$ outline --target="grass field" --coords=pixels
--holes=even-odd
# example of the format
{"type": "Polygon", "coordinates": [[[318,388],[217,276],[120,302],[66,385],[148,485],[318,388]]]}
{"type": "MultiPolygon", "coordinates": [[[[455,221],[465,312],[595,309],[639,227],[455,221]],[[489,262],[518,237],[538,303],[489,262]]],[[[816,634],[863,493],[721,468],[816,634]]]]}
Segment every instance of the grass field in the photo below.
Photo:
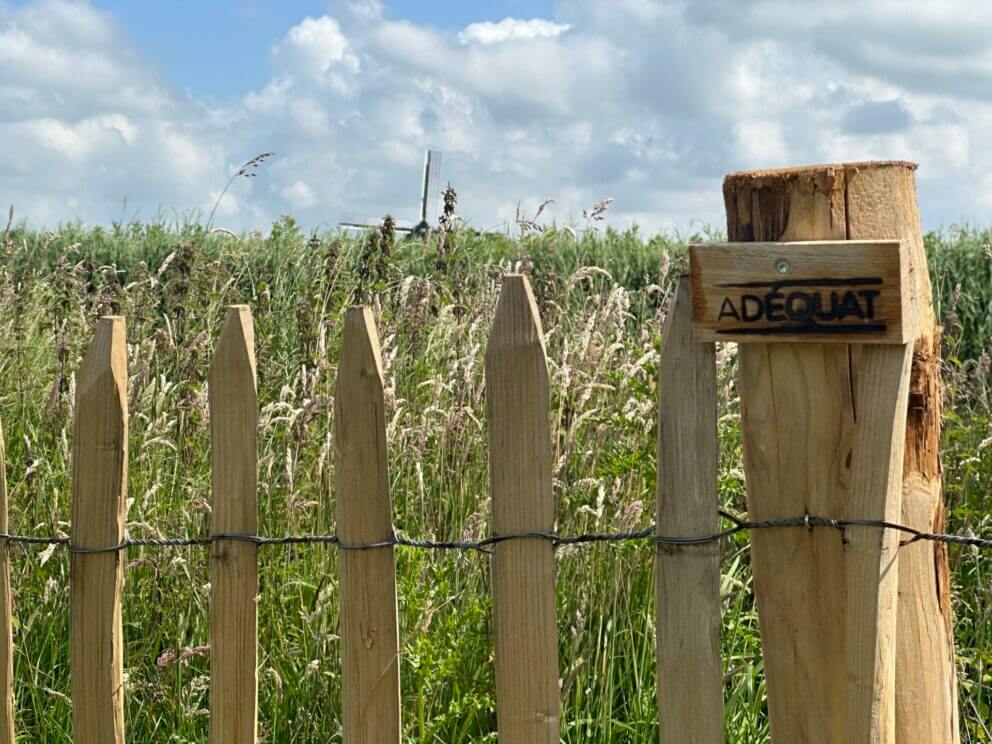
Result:
{"type": "MultiPolygon", "coordinates": [[[[73,374],[99,314],[114,312],[128,317],[131,431],[129,528],[134,537],[210,533],[210,474],[205,376],[226,304],[248,302],[255,312],[260,407],[260,530],[266,534],[334,532],[332,402],[342,312],[358,296],[376,306],[386,368],[388,437],[396,528],[407,535],[438,538],[481,537],[489,531],[483,357],[501,273],[512,268],[530,273],[548,335],[557,527],[560,532],[624,530],[651,524],[655,473],[656,381],[661,319],[685,251],[679,238],[604,231],[575,239],[562,231],[531,232],[519,239],[461,233],[427,244],[309,237],[285,218],[265,237],[210,234],[198,226],[130,225],[105,230],[68,226],[52,234],[14,225],[0,243],[0,412],[6,437],[12,531],[34,534],[67,534],[73,374]]],[[[564,740],[568,742],[656,742],[652,554],[646,545],[603,545],[560,549],[558,561],[558,604],[564,740]]],[[[488,563],[482,556],[398,551],[404,723],[409,742],[495,742],[488,563]]],[[[204,742],[208,727],[208,567],[205,549],[130,550],[124,599],[128,739],[135,742],[204,742]]],[[[262,548],[260,576],[260,725],[264,742],[340,741],[336,555],[329,547],[262,548]]],[[[950,528],[992,536],[992,447],[989,346],[992,339],[992,233],[956,229],[927,238],[939,315],[946,326],[945,486],[950,528]]],[[[24,742],[68,742],[71,718],[68,658],[68,562],[64,552],[13,547],[17,718],[24,742]]],[[[746,536],[724,544],[722,572],[726,728],[730,742],[767,741],[764,686],[746,536]]],[[[992,556],[952,548],[964,740],[992,742],[992,556]]],[[[721,505],[745,512],[733,351],[720,349],[721,505]]]]}

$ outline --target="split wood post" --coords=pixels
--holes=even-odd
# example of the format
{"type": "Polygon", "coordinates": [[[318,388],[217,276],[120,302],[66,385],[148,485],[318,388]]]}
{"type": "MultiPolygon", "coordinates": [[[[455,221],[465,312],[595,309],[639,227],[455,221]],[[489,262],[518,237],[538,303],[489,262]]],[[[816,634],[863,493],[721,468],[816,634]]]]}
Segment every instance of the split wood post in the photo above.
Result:
{"type": "MultiPolygon", "coordinates": [[[[257,405],[256,370],[252,314],[247,306],[231,306],[212,360],[209,376],[209,405],[212,463],[212,534],[238,534],[255,535],[257,531],[257,405]]],[[[255,744],[257,729],[257,602],[258,580],[257,545],[241,541],[220,540],[211,543],[211,641],[210,744],[255,744]]]]}
{"type": "MultiPolygon", "coordinates": [[[[493,535],[535,531],[550,532],[554,529],[549,387],[544,340],[540,317],[526,276],[506,275],[503,280],[485,360],[493,535]]],[[[541,538],[520,538],[494,544],[492,584],[493,590],[497,721],[499,741],[535,744],[558,744],[560,708],[553,545],[541,538]]]]}
{"type": "Polygon", "coordinates": [[[343,741],[355,744],[398,744],[401,738],[399,653],[395,559],[387,461],[383,373],[379,339],[370,307],[349,308],[345,320],[335,402],[335,424],[337,455],[336,500],[339,547],[343,741]],[[381,542],[387,545],[366,549],[350,549],[346,546],[381,542]]]}
{"type": "MultiPolygon", "coordinates": [[[[898,536],[891,531],[852,527],[843,535],[837,530],[759,530],[752,533],[752,555],[773,738],[781,742],[894,744],[895,733],[898,536]]],[[[756,520],[811,514],[828,517],[900,520],[911,352],[909,345],[754,343],[739,346],[745,465],[750,516],[756,520]]],[[[724,185],[730,241],[902,239],[909,244],[914,284],[925,282],[926,270],[916,213],[911,166],[900,162],[803,168],[731,174],[724,185]]]]}
{"type": "MultiPolygon", "coordinates": [[[[657,620],[659,732],[661,744],[718,744],[723,741],[723,688],[719,636],[721,622],[719,548],[718,542],[688,546],[658,545],[656,555],[656,616],[657,620]]],[[[718,443],[717,438],[717,397],[715,344],[692,339],[692,288],[688,277],[679,281],[675,300],[666,320],[660,360],[657,500],[657,535],[690,536],[714,534],[719,528],[717,492],[718,443]]]]}
{"type": "MultiPolygon", "coordinates": [[[[106,548],[120,544],[125,536],[128,443],[127,376],[127,355],[124,317],[104,317],[99,320],[95,334],[76,377],[72,470],[71,545],[76,548],[106,548]]],[[[90,553],[72,552],[70,563],[71,675],[74,742],[78,744],[125,744],[121,596],[124,556],[122,551],[90,553]]]]}
{"type": "MultiPolygon", "coordinates": [[[[942,494],[940,455],[941,423],[941,397],[940,328],[936,323],[926,254],[918,211],[914,163],[870,163],[845,167],[848,238],[853,239],[901,239],[911,250],[916,299],[916,334],[911,372],[904,453],[901,522],[923,532],[945,532],[945,509],[942,494]]],[[[956,744],[960,741],[957,684],[953,640],[953,617],[947,544],[922,541],[900,549],[896,677],[896,744],[911,744],[928,741],[956,744]]]]}
{"type": "MultiPolygon", "coordinates": [[[[0,744],[12,744],[15,740],[14,715],[13,678],[12,600],[11,599],[8,543],[7,538],[0,538],[0,706],[0,744]]],[[[9,529],[8,514],[5,447],[2,429],[0,427],[0,533],[7,534],[9,529]]]]}

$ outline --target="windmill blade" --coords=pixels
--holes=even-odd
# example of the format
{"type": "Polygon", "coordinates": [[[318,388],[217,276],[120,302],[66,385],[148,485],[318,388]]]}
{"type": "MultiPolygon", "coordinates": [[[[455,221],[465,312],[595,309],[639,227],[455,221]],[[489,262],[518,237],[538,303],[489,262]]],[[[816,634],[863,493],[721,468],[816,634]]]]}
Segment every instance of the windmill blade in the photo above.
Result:
{"type": "Polygon", "coordinates": [[[338,222],[338,226],[353,229],[369,229],[377,226],[378,221],[355,213],[344,213],[340,218],[338,222]]]}
{"type": "Polygon", "coordinates": [[[431,168],[427,185],[427,214],[429,221],[437,217],[437,203],[439,195],[439,188],[442,163],[442,151],[430,151],[431,157],[431,168]]]}
{"type": "MultiPolygon", "coordinates": [[[[378,219],[358,216],[354,213],[346,213],[338,220],[337,226],[354,230],[367,230],[376,228],[382,226],[382,218],[378,219]]],[[[396,220],[395,230],[401,232],[410,232],[414,229],[413,224],[410,220],[396,220]]]]}

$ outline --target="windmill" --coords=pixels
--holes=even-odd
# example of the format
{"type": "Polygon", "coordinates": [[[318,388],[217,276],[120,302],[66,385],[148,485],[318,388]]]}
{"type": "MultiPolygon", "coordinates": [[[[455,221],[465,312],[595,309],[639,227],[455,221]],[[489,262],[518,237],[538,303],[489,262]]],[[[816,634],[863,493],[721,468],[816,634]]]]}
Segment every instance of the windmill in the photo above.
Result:
{"type": "MultiPolygon", "coordinates": [[[[436,208],[442,158],[442,152],[426,148],[425,153],[421,195],[419,207],[419,222],[414,224],[407,220],[400,221],[408,224],[396,224],[396,232],[407,232],[418,237],[424,236],[432,227],[428,218],[429,215],[436,213],[436,208]]],[[[342,228],[364,230],[378,226],[380,220],[363,219],[350,215],[345,215],[337,225],[342,228]]]]}

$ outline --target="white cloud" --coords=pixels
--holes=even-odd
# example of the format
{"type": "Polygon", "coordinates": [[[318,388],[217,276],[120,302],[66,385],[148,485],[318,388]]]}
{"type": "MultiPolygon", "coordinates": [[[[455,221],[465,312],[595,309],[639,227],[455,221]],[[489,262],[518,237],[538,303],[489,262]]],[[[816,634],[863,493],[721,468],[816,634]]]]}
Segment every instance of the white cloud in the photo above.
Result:
{"type": "Polygon", "coordinates": [[[316,196],[310,186],[302,180],[298,180],[280,190],[281,196],[288,202],[296,205],[301,209],[306,209],[314,206],[317,202],[316,196]]]}
{"type": "Polygon", "coordinates": [[[491,44],[517,40],[529,40],[537,38],[556,38],[571,28],[571,24],[561,24],[538,18],[524,20],[508,17],[497,23],[488,21],[472,23],[459,33],[458,38],[464,44],[476,43],[483,44],[491,44]]]}
{"type": "Polygon", "coordinates": [[[788,166],[788,152],[783,131],[779,122],[774,120],[747,119],[741,122],[737,127],[735,132],[738,146],[745,159],[751,162],[764,163],[769,167],[777,167],[788,166]]]}
{"type": "Polygon", "coordinates": [[[213,106],[169,84],[112,18],[81,0],[37,0],[13,7],[0,0],[0,191],[21,214],[42,225],[78,217],[103,222],[120,217],[125,196],[130,214],[152,218],[158,209],[208,212],[224,183],[242,162],[260,151],[276,151],[253,181],[237,181],[217,212],[225,227],[257,228],[281,213],[293,212],[305,226],[332,225],[343,215],[416,217],[423,147],[443,150],[442,185],[450,180],[460,195],[460,212],[481,227],[511,216],[518,199],[557,198],[549,217],[565,221],[607,195],[616,197],[609,214],[611,223],[686,227],[696,218],[722,225],[721,177],[733,169],[876,157],[918,160],[923,221],[930,226],[958,221],[987,222],[992,112],[992,14],[977,12],[971,0],[947,0],[937,12],[932,2],[883,0],[866,9],[857,0],[838,0],[795,14],[787,0],[697,0],[687,3],[634,0],[559,0],[555,18],[473,23],[459,33],[391,19],[378,0],[331,0],[327,16],[301,19],[268,51],[272,67],[269,82],[226,106],[213,106]]]}
{"type": "Polygon", "coordinates": [[[358,58],[351,52],[348,42],[336,20],[326,15],[316,19],[308,17],[289,30],[284,39],[273,49],[273,55],[276,60],[287,67],[317,79],[325,75],[335,68],[342,68],[349,72],[357,72],[360,66],[358,58]]]}

